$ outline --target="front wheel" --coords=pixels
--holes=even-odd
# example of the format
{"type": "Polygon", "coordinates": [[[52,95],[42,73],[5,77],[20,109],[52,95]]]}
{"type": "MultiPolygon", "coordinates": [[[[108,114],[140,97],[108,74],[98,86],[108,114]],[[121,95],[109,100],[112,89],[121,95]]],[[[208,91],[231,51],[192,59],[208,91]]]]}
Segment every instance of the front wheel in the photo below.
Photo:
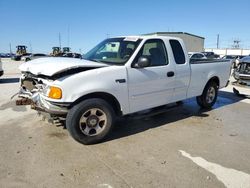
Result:
{"type": "Polygon", "coordinates": [[[70,109],[66,119],[66,126],[69,132],[74,139],[79,142],[83,144],[92,144],[97,143],[103,140],[108,134],[111,130],[113,126],[115,117],[113,108],[105,101],[101,99],[95,98],[93,99],[87,99],[76,105],[71,109],[70,109]]]}
{"type": "Polygon", "coordinates": [[[196,97],[197,102],[200,107],[208,109],[212,107],[215,103],[217,99],[218,89],[218,84],[214,82],[209,82],[206,86],[201,96],[196,97]]]}

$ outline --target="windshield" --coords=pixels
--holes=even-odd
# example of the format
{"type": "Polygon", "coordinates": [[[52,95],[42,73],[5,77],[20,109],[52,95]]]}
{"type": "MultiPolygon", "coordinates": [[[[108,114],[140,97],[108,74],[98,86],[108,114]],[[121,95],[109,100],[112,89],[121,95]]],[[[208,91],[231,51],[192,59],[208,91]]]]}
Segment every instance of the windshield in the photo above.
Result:
{"type": "Polygon", "coordinates": [[[105,40],[99,44],[83,56],[83,60],[84,59],[92,61],[104,63],[118,65],[123,65],[127,62],[134,52],[141,41],[140,39],[136,38],[111,38],[105,40]]]}

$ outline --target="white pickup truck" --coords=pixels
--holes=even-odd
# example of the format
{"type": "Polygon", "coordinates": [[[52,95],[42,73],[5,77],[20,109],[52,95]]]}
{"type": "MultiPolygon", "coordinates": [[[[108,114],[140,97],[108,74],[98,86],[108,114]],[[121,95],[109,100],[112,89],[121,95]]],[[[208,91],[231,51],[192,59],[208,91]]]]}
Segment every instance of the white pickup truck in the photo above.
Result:
{"type": "Polygon", "coordinates": [[[162,36],[132,36],[130,37],[119,37],[106,39],[91,50],[81,59],[59,58],[52,57],[33,60],[29,62],[24,63],[19,67],[22,73],[21,82],[21,89],[19,93],[19,97],[31,99],[33,109],[48,113],[52,116],[66,118],[66,127],[74,139],[83,144],[90,144],[99,142],[105,138],[111,130],[117,116],[121,116],[179,101],[193,97],[197,97],[197,101],[200,106],[206,108],[211,108],[216,101],[218,89],[226,86],[229,79],[231,66],[228,61],[218,60],[198,60],[190,62],[183,41],[178,38],[162,36]]]}

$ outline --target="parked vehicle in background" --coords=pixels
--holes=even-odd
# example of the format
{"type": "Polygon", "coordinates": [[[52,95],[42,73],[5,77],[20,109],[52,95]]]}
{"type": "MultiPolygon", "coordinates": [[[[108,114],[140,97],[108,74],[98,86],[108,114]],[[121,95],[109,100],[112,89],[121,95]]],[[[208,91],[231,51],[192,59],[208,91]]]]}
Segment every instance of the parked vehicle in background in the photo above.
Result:
{"type": "Polygon", "coordinates": [[[0,77],[4,74],[4,70],[3,72],[1,57],[0,59],[0,77]]]}
{"type": "Polygon", "coordinates": [[[66,53],[70,53],[70,48],[68,47],[63,47],[63,51],[61,52],[66,53]]]}
{"type": "Polygon", "coordinates": [[[245,57],[241,59],[240,60],[238,65],[233,74],[235,79],[240,83],[244,85],[246,85],[250,86],[250,56],[246,56],[248,57],[245,57]]]}
{"type": "Polygon", "coordinates": [[[12,53],[6,53],[6,57],[9,58],[11,58],[16,55],[12,53]]]}
{"type": "Polygon", "coordinates": [[[236,68],[238,66],[239,62],[242,58],[246,57],[247,56],[237,55],[226,55],[221,58],[222,59],[230,60],[233,68],[236,68]]]}
{"type": "Polygon", "coordinates": [[[23,45],[19,45],[15,47],[17,48],[16,55],[12,56],[12,59],[18,61],[20,61],[22,56],[27,55],[28,54],[26,48],[27,50],[27,47],[23,45]]]}
{"type": "Polygon", "coordinates": [[[225,60],[229,60],[232,66],[232,68],[235,68],[236,64],[235,62],[236,60],[236,56],[234,55],[226,55],[221,58],[221,59],[225,60]]]}
{"type": "Polygon", "coordinates": [[[209,59],[217,59],[221,57],[213,52],[201,52],[209,59]]]}
{"type": "Polygon", "coordinates": [[[23,61],[25,61],[26,58],[32,55],[32,53],[27,53],[22,55],[20,60],[23,61]]]}
{"type": "Polygon", "coordinates": [[[23,59],[24,61],[28,61],[33,60],[38,58],[47,57],[47,55],[45,54],[39,53],[35,53],[37,54],[32,54],[28,56],[24,56],[23,59]]]}
{"type": "Polygon", "coordinates": [[[58,57],[59,56],[62,54],[61,48],[59,47],[52,47],[52,53],[50,53],[50,56],[58,57]]]}
{"type": "Polygon", "coordinates": [[[6,58],[8,56],[4,53],[0,53],[0,58],[6,58]]]}
{"type": "Polygon", "coordinates": [[[53,47],[52,50],[53,48],[53,52],[49,55],[57,57],[63,57],[65,54],[70,53],[70,48],[68,47],[64,47],[63,46],[62,51],[60,47],[53,47]]]}
{"type": "Polygon", "coordinates": [[[195,52],[188,52],[188,55],[190,59],[207,59],[207,58],[203,53],[195,52]]]}
{"type": "Polygon", "coordinates": [[[250,56],[246,56],[239,60],[239,63],[236,68],[233,72],[233,76],[236,80],[236,82],[232,83],[237,87],[232,91],[237,94],[244,94],[246,91],[246,89],[250,91],[250,56]]]}
{"type": "Polygon", "coordinates": [[[234,55],[226,55],[224,56],[220,59],[224,59],[231,60],[236,59],[236,56],[234,55]]]}
{"type": "MultiPolygon", "coordinates": [[[[64,58],[57,58],[53,57],[38,59],[28,62],[23,63],[20,67],[22,73],[21,80],[21,86],[19,96],[26,100],[31,99],[32,109],[48,113],[51,117],[61,119],[66,119],[66,126],[72,137],[77,141],[84,144],[90,144],[102,141],[106,137],[113,127],[116,117],[122,116],[190,98],[197,97],[197,103],[203,108],[210,108],[215,104],[217,97],[218,89],[226,86],[230,75],[231,67],[229,62],[221,60],[204,60],[194,62],[190,61],[183,40],[174,37],[164,36],[137,36],[110,38],[106,39],[91,50],[82,59],[64,58]]],[[[17,101],[18,104],[22,103],[22,99],[17,101]]]]}
{"type": "Polygon", "coordinates": [[[78,53],[74,53],[71,52],[67,53],[66,53],[61,56],[63,57],[67,57],[78,58],[82,58],[82,55],[78,53]]]}
{"type": "Polygon", "coordinates": [[[0,53],[0,58],[10,58],[16,54],[8,53],[0,53]]]}
{"type": "Polygon", "coordinates": [[[237,57],[236,55],[235,63],[234,67],[236,68],[240,62],[242,58],[243,60],[243,58],[247,56],[239,55],[237,57]]]}

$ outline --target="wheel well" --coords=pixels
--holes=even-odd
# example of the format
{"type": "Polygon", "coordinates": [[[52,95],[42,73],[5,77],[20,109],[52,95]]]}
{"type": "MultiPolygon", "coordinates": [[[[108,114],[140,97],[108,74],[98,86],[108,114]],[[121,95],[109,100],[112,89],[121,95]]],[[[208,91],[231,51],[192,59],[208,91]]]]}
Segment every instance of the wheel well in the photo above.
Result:
{"type": "Polygon", "coordinates": [[[92,98],[97,98],[102,99],[109,103],[113,108],[116,115],[121,116],[122,114],[120,103],[118,101],[114,96],[108,93],[102,92],[94,92],[96,93],[91,93],[83,96],[79,98],[70,105],[70,108],[75,105],[83,101],[84,100],[92,98]]]}
{"type": "Polygon", "coordinates": [[[208,82],[207,83],[207,84],[211,82],[215,82],[218,86],[219,87],[220,86],[220,82],[218,77],[215,76],[215,77],[210,78],[208,82]]]}

